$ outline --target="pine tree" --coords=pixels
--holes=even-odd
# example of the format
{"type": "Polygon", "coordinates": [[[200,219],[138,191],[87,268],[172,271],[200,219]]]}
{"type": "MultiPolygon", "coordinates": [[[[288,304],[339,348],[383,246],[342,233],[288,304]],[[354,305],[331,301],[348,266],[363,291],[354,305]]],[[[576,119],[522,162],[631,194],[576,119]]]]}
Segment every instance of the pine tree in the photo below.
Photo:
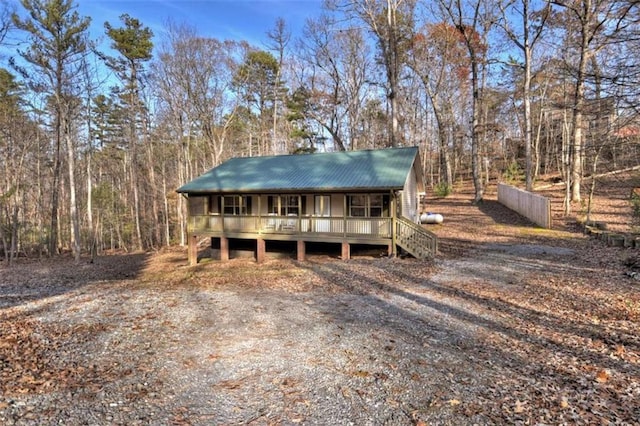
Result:
{"type": "Polygon", "coordinates": [[[57,234],[61,164],[61,144],[64,139],[66,149],[68,170],[71,225],[71,237],[72,251],[77,262],[80,257],[80,235],[75,183],[75,147],[70,132],[71,115],[75,104],[75,96],[71,91],[78,75],[77,68],[82,55],[87,51],[87,31],[91,18],[79,16],[71,0],[21,0],[21,4],[28,13],[28,17],[22,20],[17,14],[13,14],[13,21],[17,28],[28,33],[30,45],[25,51],[18,51],[23,59],[35,69],[37,73],[30,73],[23,70],[23,74],[41,76],[40,81],[33,81],[34,77],[30,77],[34,86],[41,87],[50,98],[54,110],[52,120],[55,135],[54,164],[51,209],[51,223],[49,245],[49,254],[57,253],[59,238],[57,234]]]}

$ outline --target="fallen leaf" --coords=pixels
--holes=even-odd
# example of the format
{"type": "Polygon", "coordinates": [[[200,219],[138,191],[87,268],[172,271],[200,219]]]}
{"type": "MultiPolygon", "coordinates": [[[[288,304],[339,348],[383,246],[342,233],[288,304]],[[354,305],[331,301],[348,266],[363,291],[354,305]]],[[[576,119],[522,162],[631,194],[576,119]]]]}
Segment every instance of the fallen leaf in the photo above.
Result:
{"type": "Polygon", "coordinates": [[[452,399],[447,402],[452,406],[456,406],[461,404],[461,401],[460,401],[456,399],[452,399]]]}
{"type": "Polygon", "coordinates": [[[522,402],[518,400],[516,400],[514,411],[514,413],[519,414],[524,412],[525,410],[524,406],[525,402],[522,402]]]}
{"type": "Polygon", "coordinates": [[[560,407],[564,409],[569,407],[569,403],[566,397],[562,397],[560,403],[560,407]]]}
{"type": "Polygon", "coordinates": [[[355,372],[354,371],[353,375],[359,377],[366,377],[370,376],[370,373],[367,371],[363,370],[359,370],[355,372]]]}
{"type": "Polygon", "coordinates": [[[596,382],[601,383],[606,383],[608,380],[610,376],[610,373],[606,370],[601,370],[597,373],[596,378],[596,382]]]}

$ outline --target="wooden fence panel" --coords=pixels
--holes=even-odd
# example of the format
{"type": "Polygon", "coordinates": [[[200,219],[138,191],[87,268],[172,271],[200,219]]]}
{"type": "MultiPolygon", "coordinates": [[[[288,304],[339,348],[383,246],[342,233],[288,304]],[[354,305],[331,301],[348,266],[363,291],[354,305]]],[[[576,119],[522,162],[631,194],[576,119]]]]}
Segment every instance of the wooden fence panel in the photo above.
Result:
{"type": "Polygon", "coordinates": [[[544,228],[550,229],[552,225],[550,200],[545,197],[525,191],[515,187],[500,183],[498,185],[498,202],[504,205],[510,209],[526,217],[533,222],[544,228]]]}

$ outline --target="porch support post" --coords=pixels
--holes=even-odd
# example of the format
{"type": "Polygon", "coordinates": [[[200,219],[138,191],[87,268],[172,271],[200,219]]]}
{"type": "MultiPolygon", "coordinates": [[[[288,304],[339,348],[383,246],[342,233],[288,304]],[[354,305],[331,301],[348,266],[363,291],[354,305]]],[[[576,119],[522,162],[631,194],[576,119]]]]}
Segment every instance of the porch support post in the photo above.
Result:
{"type": "Polygon", "coordinates": [[[297,260],[301,262],[305,261],[306,249],[306,244],[304,240],[298,240],[297,243],[297,260]]]}
{"type": "Polygon", "coordinates": [[[348,214],[347,207],[348,209],[347,202],[347,194],[344,194],[343,197],[343,236],[346,237],[347,231],[347,218],[348,214]]]}
{"type": "Polygon", "coordinates": [[[188,261],[190,266],[194,266],[196,265],[198,260],[197,257],[198,252],[197,247],[197,235],[191,235],[188,239],[188,261]]]}
{"type": "Polygon", "coordinates": [[[342,260],[349,260],[350,258],[350,245],[349,243],[345,241],[346,242],[342,242],[342,260]]]}
{"type": "Polygon", "coordinates": [[[391,250],[390,255],[396,258],[397,254],[397,246],[396,242],[397,238],[397,207],[398,203],[397,196],[397,191],[391,191],[391,207],[390,205],[392,221],[391,226],[392,227],[391,232],[392,237],[391,246],[391,250]]]}
{"type": "Polygon", "coordinates": [[[259,264],[263,263],[265,259],[266,248],[266,244],[265,240],[261,238],[257,238],[256,243],[256,262],[259,264]]]}
{"type": "Polygon", "coordinates": [[[257,195],[258,201],[258,212],[257,225],[257,229],[258,233],[262,233],[262,226],[263,226],[261,218],[262,213],[261,202],[261,195],[259,194],[257,195]]]}
{"type": "Polygon", "coordinates": [[[223,261],[228,261],[229,259],[229,242],[227,237],[221,236],[220,239],[220,260],[223,261]]]}
{"type": "Polygon", "coordinates": [[[388,255],[389,257],[393,257],[394,255],[394,246],[393,242],[388,244],[388,255]]]}

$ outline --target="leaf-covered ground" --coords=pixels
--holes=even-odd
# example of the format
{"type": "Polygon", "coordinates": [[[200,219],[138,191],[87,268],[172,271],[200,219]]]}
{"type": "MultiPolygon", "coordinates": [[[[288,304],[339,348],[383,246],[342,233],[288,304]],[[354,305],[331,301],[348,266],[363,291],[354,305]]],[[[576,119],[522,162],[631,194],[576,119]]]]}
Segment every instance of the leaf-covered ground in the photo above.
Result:
{"type": "MultiPolygon", "coordinates": [[[[338,252],[311,255],[303,264],[290,259],[272,259],[261,265],[240,258],[226,263],[206,262],[194,267],[186,267],[186,251],[174,250],[152,254],[117,254],[101,257],[93,264],[74,265],[70,259],[22,261],[12,267],[0,266],[0,423],[5,424],[468,424],[637,424],[640,411],[640,283],[627,275],[626,259],[636,257],[635,250],[608,247],[581,234],[574,222],[558,217],[553,230],[540,230],[496,203],[490,191],[482,205],[472,205],[469,191],[445,199],[429,199],[429,210],[444,214],[445,224],[428,228],[440,236],[440,254],[434,262],[361,255],[347,262],[337,259],[338,252]]],[[[607,220],[607,206],[614,206],[616,226],[625,226],[619,215],[624,208],[624,187],[616,191],[602,189],[608,194],[617,194],[608,205],[599,198],[598,220],[607,220]]]]}

